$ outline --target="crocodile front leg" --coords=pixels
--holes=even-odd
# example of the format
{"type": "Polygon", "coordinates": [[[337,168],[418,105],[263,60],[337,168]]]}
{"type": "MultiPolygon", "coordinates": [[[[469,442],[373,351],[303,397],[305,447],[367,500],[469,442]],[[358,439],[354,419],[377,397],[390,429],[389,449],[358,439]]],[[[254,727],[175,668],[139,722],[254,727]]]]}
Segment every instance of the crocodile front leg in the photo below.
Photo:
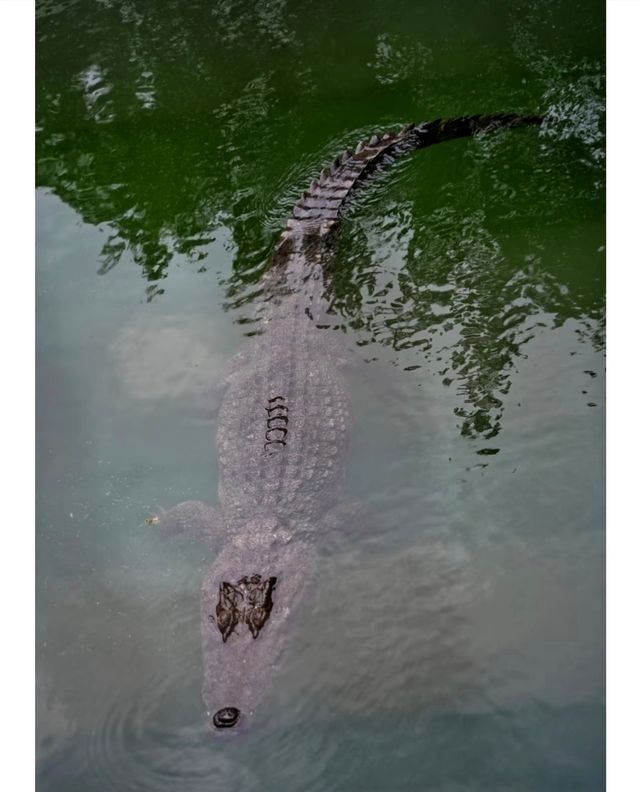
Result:
{"type": "Polygon", "coordinates": [[[185,501],[166,511],[162,510],[159,514],[146,517],[145,522],[150,525],[156,526],[159,533],[169,536],[181,534],[203,538],[210,541],[219,538],[224,528],[224,524],[220,510],[202,501],[185,501]]]}

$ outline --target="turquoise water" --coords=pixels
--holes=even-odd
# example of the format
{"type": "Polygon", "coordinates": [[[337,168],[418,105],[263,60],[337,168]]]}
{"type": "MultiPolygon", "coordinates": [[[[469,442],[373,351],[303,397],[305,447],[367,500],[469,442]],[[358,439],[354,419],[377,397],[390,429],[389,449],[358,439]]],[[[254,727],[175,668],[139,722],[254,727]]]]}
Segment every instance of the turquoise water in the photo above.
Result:
{"type": "Polygon", "coordinates": [[[37,767],[39,790],[338,790],[348,792],[519,790],[599,790],[604,788],[604,4],[599,2],[241,2],[206,0],[41,0],[37,10],[37,767]],[[324,550],[318,584],[277,672],[258,728],[241,739],[212,743],[203,726],[198,589],[210,558],[202,547],[180,540],[160,540],[143,520],[151,512],[191,497],[215,502],[218,383],[226,360],[246,343],[261,273],[294,199],[325,163],[360,138],[411,120],[500,111],[544,111],[551,121],[542,127],[447,144],[416,153],[358,195],[338,237],[331,295],[334,329],[348,351],[347,377],[354,404],[354,434],[349,457],[349,488],[367,516],[324,550]]]}

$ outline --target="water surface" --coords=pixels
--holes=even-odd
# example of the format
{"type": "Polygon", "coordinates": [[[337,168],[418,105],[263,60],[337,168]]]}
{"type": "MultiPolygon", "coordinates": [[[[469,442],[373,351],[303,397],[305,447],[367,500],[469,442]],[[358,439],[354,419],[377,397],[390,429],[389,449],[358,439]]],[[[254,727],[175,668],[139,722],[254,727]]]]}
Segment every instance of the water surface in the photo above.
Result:
{"type": "Polygon", "coordinates": [[[37,11],[37,554],[38,782],[41,792],[129,790],[305,790],[357,792],[516,790],[601,790],[604,786],[604,4],[596,1],[316,2],[205,0],[40,0],[37,11]],[[358,195],[339,235],[331,294],[333,333],[344,342],[355,423],[349,462],[349,490],[364,505],[364,524],[349,524],[323,553],[320,578],[263,706],[261,726],[241,740],[212,743],[203,727],[198,589],[209,557],[203,547],[178,540],[161,542],[143,520],[150,512],[191,497],[215,502],[217,477],[214,437],[223,363],[251,339],[251,316],[270,249],[296,197],[326,161],[361,138],[411,120],[499,111],[543,111],[554,123],[421,151],[358,195]]]}

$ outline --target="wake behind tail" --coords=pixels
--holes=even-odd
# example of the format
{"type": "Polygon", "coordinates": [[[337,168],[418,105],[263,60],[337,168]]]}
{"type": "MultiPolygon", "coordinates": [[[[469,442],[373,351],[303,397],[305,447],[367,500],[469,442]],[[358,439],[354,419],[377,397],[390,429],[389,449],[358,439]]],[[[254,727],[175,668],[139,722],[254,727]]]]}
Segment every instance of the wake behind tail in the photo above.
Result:
{"type": "Polygon", "coordinates": [[[398,131],[389,131],[380,136],[374,134],[368,142],[362,142],[353,150],[348,149],[329,166],[323,169],[318,179],[313,181],[297,202],[276,246],[270,267],[283,264],[294,248],[295,241],[316,240],[327,236],[336,225],[346,208],[351,193],[370,176],[409,152],[452,139],[472,136],[481,132],[541,124],[544,117],[537,115],[493,114],[466,116],[450,119],[440,119],[416,125],[410,124],[398,131]]]}

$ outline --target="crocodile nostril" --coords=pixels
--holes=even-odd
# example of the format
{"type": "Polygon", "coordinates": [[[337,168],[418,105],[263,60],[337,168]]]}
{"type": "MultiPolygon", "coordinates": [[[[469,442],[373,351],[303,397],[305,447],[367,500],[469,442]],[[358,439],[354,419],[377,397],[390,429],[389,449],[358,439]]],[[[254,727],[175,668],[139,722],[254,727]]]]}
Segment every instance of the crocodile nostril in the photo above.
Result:
{"type": "Polygon", "coordinates": [[[213,717],[213,723],[216,728],[225,728],[234,726],[238,719],[241,711],[234,707],[226,707],[217,711],[213,717]]]}

